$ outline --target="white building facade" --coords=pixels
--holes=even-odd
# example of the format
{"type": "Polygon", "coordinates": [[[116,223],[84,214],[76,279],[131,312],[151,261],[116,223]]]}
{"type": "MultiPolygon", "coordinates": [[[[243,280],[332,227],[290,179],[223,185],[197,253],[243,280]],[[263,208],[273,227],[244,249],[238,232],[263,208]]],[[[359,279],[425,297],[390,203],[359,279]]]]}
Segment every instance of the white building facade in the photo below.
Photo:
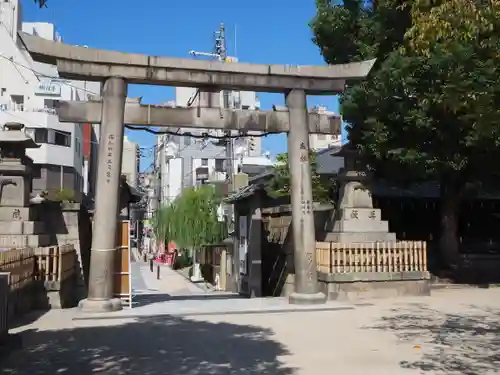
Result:
{"type": "MultiPolygon", "coordinates": [[[[159,135],[157,139],[156,165],[158,184],[158,189],[157,193],[161,204],[169,203],[179,195],[184,188],[195,186],[206,180],[215,181],[222,181],[226,179],[228,164],[227,148],[225,143],[215,139],[199,139],[190,136],[174,135],[159,135]]],[[[243,163],[271,165],[271,160],[267,157],[262,157],[262,150],[261,139],[255,131],[253,135],[232,139],[233,154],[232,159],[233,172],[237,172],[243,163]]],[[[221,107],[239,109],[260,110],[260,102],[255,92],[245,92],[230,91],[221,93],[220,102],[221,107]]],[[[196,88],[176,87],[176,102],[168,104],[180,107],[195,106],[199,105],[199,96],[196,88]]],[[[194,135],[200,135],[205,132],[213,136],[223,137],[224,133],[219,130],[191,129],[172,129],[180,134],[189,132],[194,135]]]]}
{"type": "Polygon", "coordinates": [[[96,83],[77,82],[58,79],[57,70],[55,66],[34,62],[24,48],[18,36],[19,30],[54,41],[61,41],[61,37],[55,32],[54,25],[46,23],[21,23],[22,15],[20,0],[7,0],[0,3],[0,125],[6,122],[20,122],[24,124],[27,132],[42,147],[27,151],[28,156],[35,162],[33,186],[33,192],[46,191],[51,192],[64,189],[73,191],[77,200],[81,197],[84,187],[89,184],[84,173],[83,140],[82,126],[78,124],[60,123],[55,110],[59,100],[87,100],[95,94],[100,95],[100,85],[96,83]]]}
{"type": "MultiPolygon", "coordinates": [[[[334,147],[340,147],[342,143],[341,136],[340,134],[336,135],[324,134],[310,134],[310,148],[318,151],[329,148],[334,147]]],[[[321,106],[317,106],[312,109],[312,111],[322,114],[329,115],[334,115],[334,113],[327,110],[326,107],[321,106]]]]}
{"type": "Polygon", "coordinates": [[[140,152],[138,144],[129,139],[127,136],[124,136],[123,147],[122,163],[122,167],[121,174],[125,176],[128,184],[136,188],[138,187],[138,183],[140,170],[140,152]]]}

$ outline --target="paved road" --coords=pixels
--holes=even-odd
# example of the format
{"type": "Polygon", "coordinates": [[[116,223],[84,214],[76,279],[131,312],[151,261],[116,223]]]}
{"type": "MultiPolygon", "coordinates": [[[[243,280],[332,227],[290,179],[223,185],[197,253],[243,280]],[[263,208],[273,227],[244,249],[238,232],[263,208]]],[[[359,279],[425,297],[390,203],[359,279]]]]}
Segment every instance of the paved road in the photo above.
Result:
{"type": "MultiPolygon", "coordinates": [[[[391,299],[372,301],[345,309],[325,311],[265,312],[265,300],[246,300],[248,304],[261,304],[262,313],[218,314],[183,316],[149,316],[107,319],[74,320],[74,311],[52,311],[31,324],[17,329],[24,337],[24,350],[13,354],[2,363],[0,374],[25,375],[59,374],[84,375],[94,374],[119,375],[155,375],[172,374],[179,375],[232,374],[313,375],[321,374],[380,375],[422,374],[437,375],[471,374],[480,375],[500,374],[500,289],[437,290],[432,297],[391,299]]],[[[228,308],[236,302],[229,299],[225,302],[228,308]]],[[[178,303],[178,301],[164,301],[157,304],[178,303]]]]}
{"type": "Polygon", "coordinates": [[[196,284],[192,283],[183,276],[170,268],[166,266],[160,266],[160,280],[157,279],[157,265],[154,266],[154,272],[150,272],[149,264],[144,262],[131,262],[132,278],[132,287],[134,294],[156,294],[161,293],[168,294],[172,296],[187,295],[205,293],[205,290],[196,284]]]}

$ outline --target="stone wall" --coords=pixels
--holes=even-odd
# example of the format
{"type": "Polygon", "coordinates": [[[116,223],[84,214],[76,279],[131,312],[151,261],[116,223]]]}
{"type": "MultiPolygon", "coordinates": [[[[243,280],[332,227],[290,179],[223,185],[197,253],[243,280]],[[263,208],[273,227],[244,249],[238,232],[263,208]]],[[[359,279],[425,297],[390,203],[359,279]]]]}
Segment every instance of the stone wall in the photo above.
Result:
{"type": "Polygon", "coordinates": [[[46,201],[39,206],[40,220],[44,222],[46,232],[50,237],[50,243],[52,246],[68,244],[73,244],[77,254],[79,269],[77,273],[77,284],[78,286],[76,294],[78,300],[85,298],[87,288],[90,259],[91,237],[91,218],[89,213],[82,205],[77,203],[55,202],[46,201]]]}

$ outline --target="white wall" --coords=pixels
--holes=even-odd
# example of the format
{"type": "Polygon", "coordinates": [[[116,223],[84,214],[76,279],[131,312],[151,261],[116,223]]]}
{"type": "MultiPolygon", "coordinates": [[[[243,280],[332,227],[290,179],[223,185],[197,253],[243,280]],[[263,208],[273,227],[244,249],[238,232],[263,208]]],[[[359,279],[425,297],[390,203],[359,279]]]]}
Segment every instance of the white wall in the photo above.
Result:
{"type": "MultiPolygon", "coordinates": [[[[326,148],[341,146],[341,134],[334,135],[318,134],[310,134],[309,138],[310,140],[310,148],[318,151],[324,149],[328,149],[326,148]]],[[[318,113],[333,116],[337,115],[333,112],[329,111],[323,106],[316,106],[311,110],[318,113]]]]}
{"type": "Polygon", "coordinates": [[[182,166],[182,158],[172,158],[167,161],[162,172],[161,200],[164,205],[174,200],[177,196],[181,194],[182,188],[183,173],[182,166]]]}
{"type": "MultiPolygon", "coordinates": [[[[20,18],[20,5],[16,0],[12,0],[8,3],[1,2],[0,49],[0,110],[0,124],[10,121],[23,122],[27,128],[47,128],[71,133],[71,147],[43,144],[40,149],[28,150],[27,154],[33,159],[35,163],[61,165],[74,167],[78,174],[82,175],[82,133],[79,125],[59,122],[51,101],[60,99],[71,100],[78,97],[78,89],[64,83],[42,77],[44,75],[57,76],[55,67],[34,62],[26,51],[20,48],[20,44],[17,40],[17,29],[21,26],[17,20],[20,18]],[[47,88],[52,88],[52,92],[48,94],[47,88]],[[15,101],[22,98],[22,104],[15,101]]],[[[22,26],[25,31],[53,40],[58,38],[53,25],[46,23],[28,23],[22,26]]]]}
{"type": "Polygon", "coordinates": [[[137,187],[138,172],[137,171],[139,167],[137,156],[138,151],[139,147],[136,143],[128,139],[128,137],[124,136],[123,146],[122,165],[122,170],[121,174],[127,176],[127,182],[132,186],[137,187]]]}

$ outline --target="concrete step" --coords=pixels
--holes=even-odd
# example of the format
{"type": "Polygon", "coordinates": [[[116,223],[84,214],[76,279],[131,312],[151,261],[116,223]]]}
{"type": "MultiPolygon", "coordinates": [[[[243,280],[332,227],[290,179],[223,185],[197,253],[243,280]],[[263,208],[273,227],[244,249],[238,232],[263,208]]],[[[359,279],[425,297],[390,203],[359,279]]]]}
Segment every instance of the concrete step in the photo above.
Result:
{"type": "Polygon", "coordinates": [[[6,234],[10,235],[23,234],[43,234],[45,231],[45,227],[43,222],[35,221],[0,221],[0,235],[6,235],[6,234]]]}
{"type": "Polygon", "coordinates": [[[0,248],[12,248],[33,247],[50,246],[50,235],[46,234],[23,234],[19,235],[0,235],[0,248]]]}

